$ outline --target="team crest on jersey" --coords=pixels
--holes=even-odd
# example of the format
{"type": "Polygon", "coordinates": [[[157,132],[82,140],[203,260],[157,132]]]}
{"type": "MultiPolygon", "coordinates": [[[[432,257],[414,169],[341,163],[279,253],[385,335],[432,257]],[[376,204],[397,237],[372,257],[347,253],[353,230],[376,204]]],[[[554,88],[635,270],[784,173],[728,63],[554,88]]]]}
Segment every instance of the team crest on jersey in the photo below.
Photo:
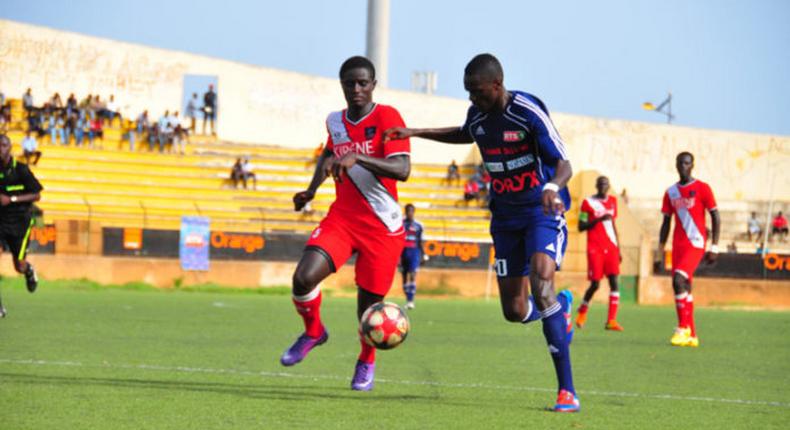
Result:
{"type": "Polygon", "coordinates": [[[526,135],[524,131],[504,131],[503,134],[503,140],[506,142],[516,142],[524,140],[524,139],[526,135]]]}
{"type": "Polygon", "coordinates": [[[370,127],[366,127],[364,131],[365,137],[367,139],[371,139],[375,136],[376,132],[376,127],[374,126],[370,127]]]}

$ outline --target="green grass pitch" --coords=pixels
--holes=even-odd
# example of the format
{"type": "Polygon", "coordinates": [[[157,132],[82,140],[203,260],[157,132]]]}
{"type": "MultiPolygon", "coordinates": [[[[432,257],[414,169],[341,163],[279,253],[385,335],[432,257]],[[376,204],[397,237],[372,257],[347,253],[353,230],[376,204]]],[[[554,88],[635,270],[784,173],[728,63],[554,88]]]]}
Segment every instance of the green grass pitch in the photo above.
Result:
{"type": "Polygon", "coordinates": [[[579,414],[557,414],[547,411],[556,397],[555,377],[539,323],[526,326],[504,323],[497,302],[422,299],[411,313],[412,333],[401,348],[378,353],[376,390],[369,393],[351,392],[349,383],[358,350],[353,299],[327,297],[322,311],[331,339],[293,369],[280,366],[278,357],[302,330],[287,294],[246,294],[220,291],[176,292],[94,287],[84,282],[43,283],[35,294],[28,294],[18,279],[0,284],[9,316],[0,322],[0,429],[73,429],[400,428],[659,429],[676,428],[749,429],[788,428],[790,421],[790,313],[699,309],[696,316],[702,345],[699,349],[673,348],[667,344],[675,319],[673,308],[622,306],[620,320],[627,330],[621,334],[603,331],[605,307],[593,305],[587,327],[577,332],[571,351],[582,410],[579,414]]]}

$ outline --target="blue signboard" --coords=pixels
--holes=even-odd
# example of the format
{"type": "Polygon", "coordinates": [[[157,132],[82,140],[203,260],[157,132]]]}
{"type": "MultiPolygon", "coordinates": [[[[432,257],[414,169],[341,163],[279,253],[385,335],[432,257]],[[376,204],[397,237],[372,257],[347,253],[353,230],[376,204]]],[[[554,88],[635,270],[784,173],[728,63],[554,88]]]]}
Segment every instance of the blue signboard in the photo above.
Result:
{"type": "Polygon", "coordinates": [[[201,271],[205,271],[209,270],[210,225],[210,219],[205,217],[183,216],[182,219],[179,243],[179,253],[182,270],[201,271]]]}

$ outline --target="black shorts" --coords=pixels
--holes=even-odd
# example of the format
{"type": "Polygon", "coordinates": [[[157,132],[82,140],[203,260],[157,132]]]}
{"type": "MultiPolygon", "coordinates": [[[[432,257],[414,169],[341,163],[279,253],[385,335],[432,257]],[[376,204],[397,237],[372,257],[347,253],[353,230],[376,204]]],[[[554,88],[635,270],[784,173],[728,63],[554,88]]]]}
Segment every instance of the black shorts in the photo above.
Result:
{"type": "Polygon", "coordinates": [[[11,222],[0,222],[0,244],[12,254],[16,260],[23,260],[25,259],[31,232],[33,225],[33,218],[26,218],[11,222]]]}

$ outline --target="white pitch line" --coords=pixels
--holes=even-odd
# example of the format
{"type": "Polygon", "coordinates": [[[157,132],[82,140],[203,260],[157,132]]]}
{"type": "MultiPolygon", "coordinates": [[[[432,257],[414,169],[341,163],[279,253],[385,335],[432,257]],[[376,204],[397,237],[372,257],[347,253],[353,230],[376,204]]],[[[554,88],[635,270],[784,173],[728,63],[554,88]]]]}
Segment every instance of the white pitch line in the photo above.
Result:
{"type": "MultiPolygon", "coordinates": [[[[82,367],[122,369],[133,369],[188,373],[223,374],[285,378],[294,378],[316,380],[348,380],[352,378],[335,375],[315,375],[286,372],[256,371],[233,369],[223,369],[180,366],[167,366],[147,364],[88,364],[72,361],[61,361],[5,359],[0,359],[0,363],[41,366],[82,367]]],[[[790,408],[790,403],[755,400],[733,399],[693,396],[682,396],[670,394],[658,394],[602,391],[592,390],[579,390],[579,394],[584,395],[630,398],[640,398],[664,400],[689,401],[775,407],[790,408]]],[[[429,381],[392,380],[377,378],[376,383],[387,383],[405,385],[430,386],[449,388],[502,390],[533,392],[556,392],[556,389],[538,387],[493,385],[482,383],[449,383],[429,381]]]]}

